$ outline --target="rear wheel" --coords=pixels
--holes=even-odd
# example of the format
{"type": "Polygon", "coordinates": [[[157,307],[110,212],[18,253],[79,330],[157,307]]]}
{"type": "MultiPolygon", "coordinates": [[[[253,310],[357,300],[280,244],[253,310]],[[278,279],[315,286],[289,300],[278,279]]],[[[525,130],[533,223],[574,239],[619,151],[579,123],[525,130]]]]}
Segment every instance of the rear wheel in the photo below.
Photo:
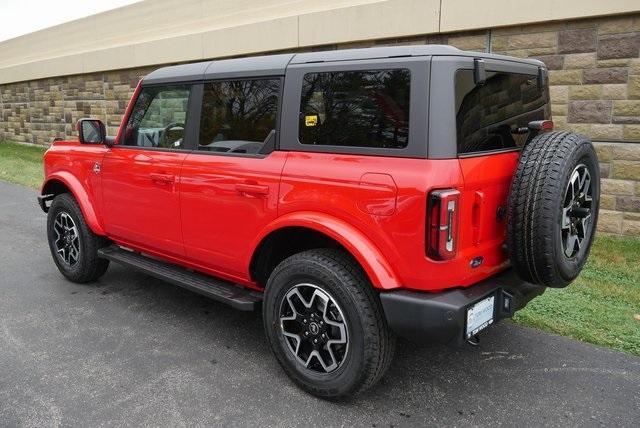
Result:
{"type": "Polygon", "coordinates": [[[108,267],[110,261],[97,257],[97,250],[109,242],[104,238],[94,234],[89,228],[75,199],[68,192],[55,197],[48,212],[47,223],[47,233],[50,250],[55,263],[61,273],[69,280],[78,283],[83,283],[95,280],[104,274],[108,267]]]}
{"type": "Polygon", "coordinates": [[[285,371],[301,388],[315,395],[326,398],[346,397],[367,389],[381,378],[388,368],[391,361],[396,340],[387,327],[379,300],[361,269],[346,253],[331,249],[315,249],[291,256],[278,265],[268,280],[263,307],[263,316],[266,332],[272,351],[285,371]]]}
{"type": "Polygon", "coordinates": [[[512,263],[520,276],[527,281],[553,287],[564,287],[577,277],[588,257],[597,224],[600,190],[599,166],[596,153],[590,141],[581,135],[565,132],[552,132],[539,135],[526,145],[522,152],[519,164],[511,185],[508,210],[508,237],[507,242],[512,263]]]}

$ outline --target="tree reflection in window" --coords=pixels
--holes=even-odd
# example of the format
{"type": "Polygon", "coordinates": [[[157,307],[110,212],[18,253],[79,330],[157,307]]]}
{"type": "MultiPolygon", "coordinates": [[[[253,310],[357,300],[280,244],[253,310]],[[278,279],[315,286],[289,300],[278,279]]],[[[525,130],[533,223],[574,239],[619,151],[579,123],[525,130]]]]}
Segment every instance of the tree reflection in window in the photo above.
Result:
{"type": "Polygon", "coordinates": [[[406,147],[408,143],[410,88],[410,71],[405,69],[377,70],[311,73],[305,75],[303,79],[299,128],[299,139],[302,144],[383,148],[397,149],[406,147]]]}
{"type": "Polygon", "coordinates": [[[199,141],[200,149],[219,152],[230,151],[246,153],[256,153],[276,126],[276,120],[280,79],[252,79],[246,80],[218,81],[207,83],[204,88],[199,141]]]}

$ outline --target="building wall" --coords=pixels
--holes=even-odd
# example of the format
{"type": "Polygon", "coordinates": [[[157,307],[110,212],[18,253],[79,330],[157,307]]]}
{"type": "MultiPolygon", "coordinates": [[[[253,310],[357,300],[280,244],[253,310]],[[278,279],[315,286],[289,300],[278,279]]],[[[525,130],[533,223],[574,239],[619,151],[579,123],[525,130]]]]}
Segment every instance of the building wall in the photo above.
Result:
{"type": "Polygon", "coordinates": [[[0,43],[0,84],[62,75],[83,74],[101,71],[146,66],[176,61],[187,61],[348,42],[497,27],[501,26],[637,12],[640,8],[637,0],[537,0],[535,4],[523,0],[201,0],[148,0],[53,27],[0,43]]]}
{"type": "Polygon", "coordinates": [[[545,62],[549,70],[553,120],[557,127],[585,134],[595,141],[617,141],[595,144],[601,163],[602,191],[599,230],[614,233],[640,236],[640,14],[629,14],[624,16],[590,19],[497,29],[491,31],[490,43],[492,52],[523,57],[535,57],[545,62]]]}
{"type": "MultiPolygon", "coordinates": [[[[287,48],[286,51],[359,47],[378,45],[438,43],[453,45],[465,50],[488,51],[523,57],[535,57],[545,62],[549,68],[553,116],[557,127],[582,133],[601,143],[596,144],[601,162],[603,196],[601,206],[599,229],[610,233],[640,235],[640,12],[619,16],[582,19],[449,33],[379,39],[301,48],[287,48]]],[[[111,71],[105,71],[0,84],[0,139],[46,144],[54,138],[74,135],[74,125],[78,118],[89,116],[104,119],[110,134],[114,135],[128,101],[139,79],[157,66],[150,66],[111,71]]]]}
{"type": "Polygon", "coordinates": [[[78,119],[85,117],[91,117],[103,120],[107,126],[107,135],[115,135],[129,100],[139,80],[154,68],[137,68],[132,69],[50,78],[0,85],[0,139],[39,144],[48,144],[55,138],[76,137],[75,125],[78,119]]]}

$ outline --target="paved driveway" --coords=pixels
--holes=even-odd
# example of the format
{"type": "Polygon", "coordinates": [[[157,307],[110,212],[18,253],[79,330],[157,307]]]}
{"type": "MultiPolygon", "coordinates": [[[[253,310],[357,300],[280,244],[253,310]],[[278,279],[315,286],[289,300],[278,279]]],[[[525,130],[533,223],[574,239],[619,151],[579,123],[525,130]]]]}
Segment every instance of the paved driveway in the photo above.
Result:
{"type": "Polygon", "coordinates": [[[54,426],[143,425],[339,426],[472,425],[636,425],[640,419],[640,359],[507,323],[498,324],[482,337],[481,347],[454,350],[439,346],[421,348],[401,341],[392,369],[376,387],[350,403],[330,403],[304,394],[289,382],[268,351],[259,314],[238,312],[195,294],[114,265],[97,284],[77,285],[63,280],[52,263],[45,240],[45,215],[36,207],[35,192],[0,182],[0,425],[54,426]]]}

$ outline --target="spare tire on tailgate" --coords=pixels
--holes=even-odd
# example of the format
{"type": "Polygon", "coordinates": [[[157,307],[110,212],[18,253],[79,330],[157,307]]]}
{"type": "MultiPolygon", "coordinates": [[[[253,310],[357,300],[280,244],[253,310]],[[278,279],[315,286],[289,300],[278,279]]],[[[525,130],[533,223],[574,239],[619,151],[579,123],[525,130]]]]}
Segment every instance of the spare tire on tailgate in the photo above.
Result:
{"type": "Polygon", "coordinates": [[[508,225],[507,245],[512,264],[520,277],[527,281],[551,287],[565,287],[578,276],[588,256],[596,227],[600,194],[600,180],[598,160],[593,145],[585,136],[567,132],[548,132],[536,136],[523,148],[517,169],[512,181],[507,209],[508,225]]]}

